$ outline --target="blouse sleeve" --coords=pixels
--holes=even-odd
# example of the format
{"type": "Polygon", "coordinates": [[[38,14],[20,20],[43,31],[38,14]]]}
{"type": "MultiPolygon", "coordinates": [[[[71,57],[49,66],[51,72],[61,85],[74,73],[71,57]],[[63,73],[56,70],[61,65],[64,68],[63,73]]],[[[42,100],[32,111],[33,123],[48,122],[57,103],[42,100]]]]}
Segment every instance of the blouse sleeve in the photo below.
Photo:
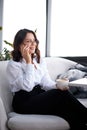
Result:
{"type": "Polygon", "coordinates": [[[10,84],[11,90],[13,92],[17,91],[23,89],[21,90],[31,91],[33,89],[34,85],[33,79],[34,75],[34,65],[32,64],[27,64],[25,68],[26,69],[24,73],[21,66],[21,63],[12,61],[11,60],[8,64],[7,69],[8,80],[10,84]]]}
{"type": "Polygon", "coordinates": [[[48,72],[46,62],[44,58],[42,61],[42,68],[44,72],[44,74],[41,81],[41,85],[44,90],[49,90],[55,88],[56,88],[56,82],[52,80],[48,72]]]}

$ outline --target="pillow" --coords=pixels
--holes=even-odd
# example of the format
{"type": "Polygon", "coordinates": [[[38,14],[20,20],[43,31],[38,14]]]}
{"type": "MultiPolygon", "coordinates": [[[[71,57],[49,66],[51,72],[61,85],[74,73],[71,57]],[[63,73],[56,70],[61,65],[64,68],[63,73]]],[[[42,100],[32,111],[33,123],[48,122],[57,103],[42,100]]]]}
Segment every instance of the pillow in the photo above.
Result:
{"type": "Polygon", "coordinates": [[[76,80],[82,78],[86,75],[86,73],[77,69],[70,69],[64,73],[57,76],[57,78],[68,78],[70,82],[71,81],[76,80]]]}
{"type": "MultiPolygon", "coordinates": [[[[78,69],[70,68],[70,69],[66,71],[66,72],[61,74],[57,76],[57,79],[67,78],[70,80],[68,81],[73,81],[84,77],[87,76],[87,73],[84,71],[82,71],[78,69]]],[[[69,87],[69,91],[77,98],[87,98],[87,88],[82,87],[70,86],[69,87]]]]}

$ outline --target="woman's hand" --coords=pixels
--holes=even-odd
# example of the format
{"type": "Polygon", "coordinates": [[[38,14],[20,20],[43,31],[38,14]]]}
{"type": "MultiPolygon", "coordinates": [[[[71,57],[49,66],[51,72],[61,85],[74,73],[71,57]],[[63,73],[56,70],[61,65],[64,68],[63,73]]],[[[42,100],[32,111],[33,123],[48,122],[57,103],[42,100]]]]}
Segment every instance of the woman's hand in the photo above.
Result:
{"type": "Polygon", "coordinates": [[[70,88],[67,86],[59,86],[58,84],[57,89],[64,90],[68,90],[70,88]]]}
{"type": "Polygon", "coordinates": [[[32,63],[31,55],[30,51],[29,46],[25,45],[22,45],[21,48],[21,53],[23,57],[26,61],[27,65],[29,63],[32,63]]]}
{"type": "Polygon", "coordinates": [[[69,89],[68,82],[69,84],[69,80],[67,79],[57,79],[56,81],[56,85],[57,89],[64,90],[68,90],[69,89]]]}

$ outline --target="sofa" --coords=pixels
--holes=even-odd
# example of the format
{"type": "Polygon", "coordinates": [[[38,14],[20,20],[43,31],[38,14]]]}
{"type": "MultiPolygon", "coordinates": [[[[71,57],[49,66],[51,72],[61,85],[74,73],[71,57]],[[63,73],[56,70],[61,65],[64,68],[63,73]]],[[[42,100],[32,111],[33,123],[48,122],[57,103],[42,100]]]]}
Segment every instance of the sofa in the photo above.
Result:
{"type": "MultiPolygon", "coordinates": [[[[70,127],[69,126],[68,122],[62,118],[57,116],[48,115],[44,115],[26,114],[19,114],[14,112],[11,105],[12,101],[12,97],[13,97],[12,93],[10,91],[8,82],[7,77],[8,76],[6,72],[6,68],[8,61],[0,61],[0,130],[69,130],[70,127]]],[[[57,75],[65,72],[71,67],[74,65],[76,65],[76,62],[71,61],[63,58],[57,57],[45,57],[45,58],[47,65],[48,71],[52,79],[55,80],[57,75]]],[[[81,103],[87,107],[87,99],[78,99],[81,103]]]]}

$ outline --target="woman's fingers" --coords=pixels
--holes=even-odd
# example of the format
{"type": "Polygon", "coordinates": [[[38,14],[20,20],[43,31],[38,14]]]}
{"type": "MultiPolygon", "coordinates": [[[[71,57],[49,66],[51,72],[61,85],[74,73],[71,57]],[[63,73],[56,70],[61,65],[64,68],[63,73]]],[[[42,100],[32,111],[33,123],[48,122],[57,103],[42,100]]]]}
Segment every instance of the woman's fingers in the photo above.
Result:
{"type": "Polygon", "coordinates": [[[68,90],[70,88],[67,86],[58,86],[57,88],[61,90],[68,90]]]}
{"type": "Polygon", "coordinates": [[[22,56],[26,61],[27,63],[31,63],[31,55],[29,51],[29,49],[30,51],[29,46],[25,45],[22,45],[21,48],[21,52],[22,56]]]}

